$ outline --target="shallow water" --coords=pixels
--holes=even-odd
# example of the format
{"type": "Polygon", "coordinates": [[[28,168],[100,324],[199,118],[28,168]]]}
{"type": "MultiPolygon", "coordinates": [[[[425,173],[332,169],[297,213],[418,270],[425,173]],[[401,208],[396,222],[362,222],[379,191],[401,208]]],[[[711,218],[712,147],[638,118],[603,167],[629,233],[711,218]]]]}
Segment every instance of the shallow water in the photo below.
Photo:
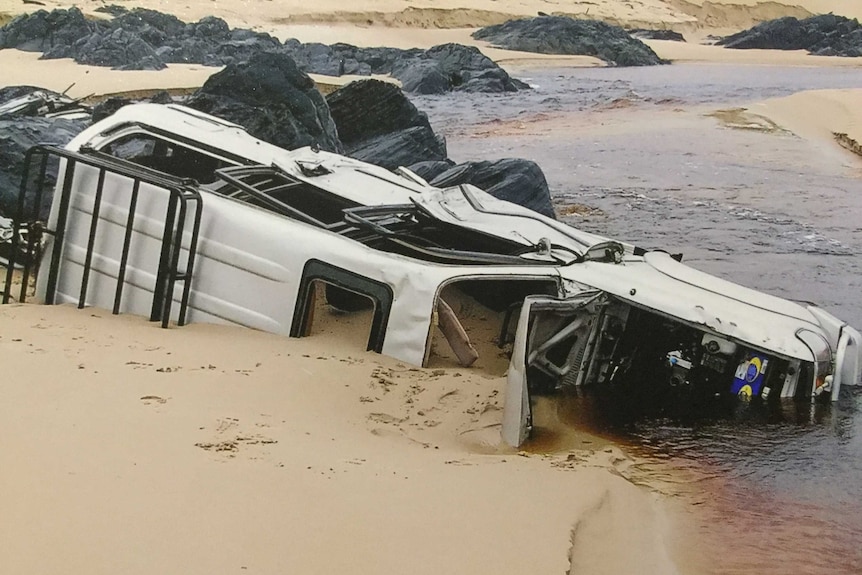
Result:
{"type": "MultiPolygon", "coordinates": [[[[703,65],[675,65],[657,68],[530,71],[525,79],[538,88],[528,93],[499,96],[458,94],[417,100],[436,128],[447,136],[450,156],[459,161],[521,156],[538,162],[545,172],[557,206],[579,205],[583,214],[563,218],[573,225],[647,247],[683,253],[689,265],[748,286],[791,299],[815,302],[859,328],[862,319],[862,160],[827,143],[804,140],[784,132],[743,131],[724,127],[705,113],[809,89],[862,87],[862,69],[703,65]]],[[[787,403],[771,412],[747,412],[690,421],[685,414],[639,417],[587,397],[562,400],[559,407],[570,422],[625,444],[639,458],[636,479],[680,499],[695,518],[701,544],[693,552],[698,573],[832,574],[862,573],[862,388],[845,388],[838,403],[829,407],[787,403]]]]}

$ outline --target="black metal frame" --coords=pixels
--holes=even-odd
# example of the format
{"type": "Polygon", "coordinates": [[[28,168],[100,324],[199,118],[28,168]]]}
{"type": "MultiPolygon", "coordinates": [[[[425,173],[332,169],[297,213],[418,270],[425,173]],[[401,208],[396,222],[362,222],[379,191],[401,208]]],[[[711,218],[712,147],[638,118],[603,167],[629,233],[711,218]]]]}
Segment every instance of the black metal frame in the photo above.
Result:
{"type": "Polygon", "coordinates": [[[175,283],[180,281],[184,283],[177,325],[185,324],[202,213],[202,198],[195,181],[179,178],[88,149],[74,152],[50,145],[37,145],[28,150],[19,193],[17,211],[13,219],[13,235],[2,301],[3,305],[10,301],[12,281],[19,245],[18,229],[28,229],[27,247],[19,302],[25,302],[30,275],[39,264],[37,254],[38,236],[45,233],[55,236],[46,286],[45,304],[54,304],[76,166],[80,164],[99,169],[78,304],[79,309],[85,306],[106,173],[118,174],[130,180],[129,209],[112,313],[118,314],[120,310],[131,241],[140,187],[144,183],[162,188],[170,192],[162,238],[162,246],[155,285],[150,320],[161,321],[162,328],[169,326],[175,283]],[[54,190],[61,195],[53,200],[57,205],[57,221],[55,229],[50,229],[38,219],[48,162],[52,155],[64,162],[62,188],[54,190]],[[189,204],[193,204],[194,214],[187,259],[184,271],[179,271],[182,242],[189,204]],[[30,177],[30,169],[36,157],[40,157],[35,199],[28,215],[25,199],[30,177]]]}
{"type": "Polygon", "coordinates": [[[395,294],[389,285],[366,277],[353,272],[316,259],[310,259],[305,264],[297,297],[290,334],[291,337],[303,337],[307,332],[311,322],[310,310],[312,302],[310,296],[315,281],[319,280],[343,289],[368,297],[375,303],[371,329],[366,350],[382,353],[390,313],[395,294]]]}

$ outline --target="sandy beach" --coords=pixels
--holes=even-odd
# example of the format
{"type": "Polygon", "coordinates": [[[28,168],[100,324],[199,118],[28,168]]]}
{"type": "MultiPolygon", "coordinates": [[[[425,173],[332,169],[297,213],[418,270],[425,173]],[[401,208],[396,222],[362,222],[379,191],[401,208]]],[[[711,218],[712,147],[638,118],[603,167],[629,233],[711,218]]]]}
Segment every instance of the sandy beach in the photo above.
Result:
{"type": "MultiPolygon", "coordinates": [[[[0,394],[0,435],[6,438],[0,451],[0,572],[27,574],[275,573],[349,571],[357,573],[538,573],[695,575],[709,572],[687,514],[660,488],[631,481],[638,459],[604,438],[558,425],[554,439],[517,451],[501,446],[499,435],[505,373],[459,368],[445,362],[422,370],[364,350],[361,336],[346,319],[333,315],[310,338],[290,339],[245,329],[197,324],[164,330],[142,318],[35,303],[0,306],[0,394]]],[[[473,0],[465,1],[363,0],[348,11],[339,0],[318,0],[313,6],[297,0],[188,0],[182,3],[128,0],[121,6],[153,8],[192,21],[210,15],[284,39],[425,48],[450,41],[476,45],[507,69],[603,65],[598,59],[508,52],[471,39],[474,28],[540,12],[599,17],[619,24],[679,30],[690,42],[647,41],[660,56],[676,63],[699,62],[715,65],[862,67],[862,59],[811,56],[800,52],[725,49],[697,43],[708,36],[737,31],[763,18],[831,12],[862,18],[862,4],[854,0],[795,0],[791,5],[753,0],[658,0],[569,2],[545,0],[473,0]]],[[[174,64],[164,71],[120,72],[14,50],[0,50],[0,86],[35,85],[81,97],[145,90],[197,88],[218,68],[174,64]]],[[[862,89],[808,91],[749,104],[734,119],[763,121],[802,138],[816,140],[855,163],[862,134],[862,89]]],[[[598,123],[573,117],[538,120],[530,130],[638,130],[638,122],[598,123]]],[[[0,0],[0,19],[35,10],[70,7],[73,2],[47,0],[40,5],[0,0]]],[[[76,3],[90,16],[101,2],[76,3]]],[[[337,83],[351,80],[317,77],[320,82],[337,83]]]]}

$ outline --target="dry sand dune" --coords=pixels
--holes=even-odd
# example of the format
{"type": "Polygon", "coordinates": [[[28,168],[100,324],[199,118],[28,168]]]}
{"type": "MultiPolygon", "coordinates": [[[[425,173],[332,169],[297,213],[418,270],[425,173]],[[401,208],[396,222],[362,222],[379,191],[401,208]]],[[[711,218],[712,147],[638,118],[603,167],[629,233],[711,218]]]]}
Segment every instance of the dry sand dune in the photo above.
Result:
{"type": "Polygon", "coordinates": [[[0,503],[2,507],[0,569],[3,573],[252,573],[348,571],[362,573],[561,573],[572,565],[588,573],[673,573],[668,542],[668,517],[655,496],[621,478],[632,461],[612,446],[549,456],[496,452],[487,440],[499,424],[500,381],[457,369],[420,370],[353,348],[348,340],[325,335],[293,340],[247,330],[197,325],[165,330],[138,318],[61,306],[11,305],[0,308],[0,359],[7,375],[0,380],[0,434],[9,439],[0,450],[0,503]]]}

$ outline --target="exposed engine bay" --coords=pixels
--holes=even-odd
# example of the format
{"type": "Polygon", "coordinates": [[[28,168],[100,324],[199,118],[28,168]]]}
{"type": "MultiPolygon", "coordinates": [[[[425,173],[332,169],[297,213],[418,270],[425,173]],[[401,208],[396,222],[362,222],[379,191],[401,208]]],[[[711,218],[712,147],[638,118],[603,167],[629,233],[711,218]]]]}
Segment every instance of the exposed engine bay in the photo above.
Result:
{"type": "Polygon", "coordinates": [[[527,385],[530,393],[547,394],[573,386],[599,385],[627,389],[648,386],[653,390],[681,390],[693,397],[737,397],[745,401],[784,397],[805,397],[817,390],[813,364],[770,354],[617,299],[602,292],[597,292],[576,307],[564,300],[535,301],[531,304],[526,356],[527,385]],[[802,384],[797,387],[797,382],[811,382],[816,385],[802,384]]]}

